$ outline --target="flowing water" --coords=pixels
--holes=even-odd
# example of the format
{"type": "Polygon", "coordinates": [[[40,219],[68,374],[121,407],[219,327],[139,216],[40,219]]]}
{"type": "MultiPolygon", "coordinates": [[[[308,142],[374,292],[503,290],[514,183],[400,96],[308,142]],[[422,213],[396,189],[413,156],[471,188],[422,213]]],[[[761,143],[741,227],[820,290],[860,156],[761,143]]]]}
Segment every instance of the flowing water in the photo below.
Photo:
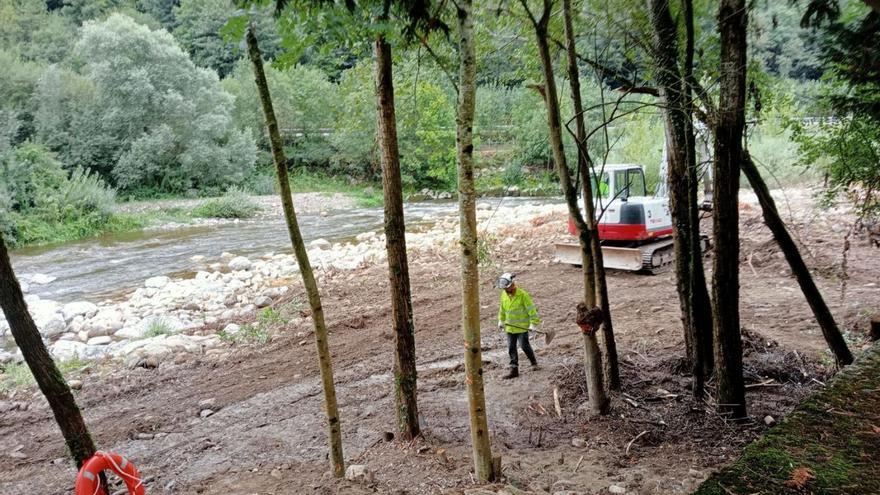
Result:
{"type": "MultiPolygon", "coordinates": [[[[224,251],[254,258],[268,252],[290,252],[290,241],[283,220],[262,218],[258,220],[185,227],[165,230],[149,230],[110,235],[59,245],[22,249],[12,253],[12,265],[21,279],[38,272],[57,279],[44,285],[30,283],[30,293],[61,302],[77,300],[100,300],[141,286],[145,279],[153,276],[178,274],[194,269],[191,256],[202,255],[209,261],[215,261],[224,251]]],[[[380,208],[358,208],[347,210],[332,210],[329,216],[314,214],[298,214],[301,231],[307,243],[320,237],[334,243],[347,241],[364,232],[381,231],[384,211],[380,208]]],[[[457,213],[457,202],[420,202],[405,205],[405,215],[409,231],[431,223],[437,218],[457,213]]],[[[504,198],[503,205],[558,203],[555,199],[504,198]]],[[[501,199],[480,200],[495,208],[501,199]]]]}

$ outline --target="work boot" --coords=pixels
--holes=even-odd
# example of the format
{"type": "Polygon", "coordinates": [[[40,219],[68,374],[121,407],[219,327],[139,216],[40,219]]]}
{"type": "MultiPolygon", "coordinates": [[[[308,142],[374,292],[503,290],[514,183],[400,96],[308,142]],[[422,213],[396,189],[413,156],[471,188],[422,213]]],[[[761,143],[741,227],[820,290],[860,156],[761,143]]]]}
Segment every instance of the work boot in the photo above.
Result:
{"type": "Polygon", "coordinates": [[[511,379],[516,378],[519,376],[518,372],[518,368],[510,368],[509,373],[502,378],[505,379],[511,379]]]}
{"type": "Polygon", "coordinates": [[[533,371],[537,371],[541,369],[541,366],[536,362],[535,362],[531,364],[531,370],[533,371]]]}

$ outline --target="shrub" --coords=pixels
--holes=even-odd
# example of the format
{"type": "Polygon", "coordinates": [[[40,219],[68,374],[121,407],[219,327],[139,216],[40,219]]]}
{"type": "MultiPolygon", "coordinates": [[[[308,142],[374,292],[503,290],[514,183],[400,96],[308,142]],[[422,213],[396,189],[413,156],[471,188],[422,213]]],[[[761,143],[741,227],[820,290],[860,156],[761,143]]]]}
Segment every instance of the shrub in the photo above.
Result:
{"type": "Polygon", "coordinates": [[[209,200],[199,206],[193,211],[193,215],[197,217],[208,218],[223,218],[227,219],[236,218],[248,218],[252,217],[261,210],[260,206],[256,204],[244,190],[237,188],[232,188],[224,196],[209,200]]]}

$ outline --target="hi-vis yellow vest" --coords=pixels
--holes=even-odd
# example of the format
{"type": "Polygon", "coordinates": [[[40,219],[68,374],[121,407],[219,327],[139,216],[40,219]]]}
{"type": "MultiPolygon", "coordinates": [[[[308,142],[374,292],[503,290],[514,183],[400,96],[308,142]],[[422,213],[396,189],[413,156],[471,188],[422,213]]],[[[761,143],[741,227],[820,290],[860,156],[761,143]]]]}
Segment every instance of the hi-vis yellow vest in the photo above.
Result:
{"type": "Polygon", "coordinates": [[[515,334],[527,332],[530,324],[538,325],[541,321],[538,315],[537,310],[529,294],[521,288],[517,287],[515,294],[510,297],[505,290],[500,292],[500,303],[498,321],[505,323],[505,332],[515,334]]]}

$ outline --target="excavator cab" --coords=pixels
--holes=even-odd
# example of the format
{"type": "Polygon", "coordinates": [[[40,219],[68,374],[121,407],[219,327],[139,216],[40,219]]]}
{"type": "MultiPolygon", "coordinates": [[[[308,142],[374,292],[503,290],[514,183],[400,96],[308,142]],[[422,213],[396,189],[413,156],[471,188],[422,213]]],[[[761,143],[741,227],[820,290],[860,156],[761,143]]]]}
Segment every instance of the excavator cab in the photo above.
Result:
{"type": "Polygon", "coordinates": [[[638,165],[609,165],[602,173],[601,180],[597,181],[595,176],[592,177],[592,189],[595,199],[605,204],[615,199],[627,201],[629,197],[647,197],[646,183],[643,168],[638,165]]]}

